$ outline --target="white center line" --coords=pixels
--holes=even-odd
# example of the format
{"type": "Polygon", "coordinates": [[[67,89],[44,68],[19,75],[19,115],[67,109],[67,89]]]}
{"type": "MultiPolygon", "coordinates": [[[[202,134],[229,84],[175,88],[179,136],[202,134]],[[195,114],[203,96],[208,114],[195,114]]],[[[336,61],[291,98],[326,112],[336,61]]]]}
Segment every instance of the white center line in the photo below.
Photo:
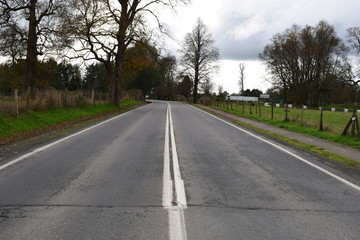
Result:
{"type": "Polygon", "coordinates": [[[187,208],[187,204],[184,185],[181,175],[178,158],[175,138],[172,118],[171,111],[171,106],[168,102],[166,117],[165,135],[164,156],[164,162],[163,185],[163,204],[164,208],[168,209],[169,223],[169,236],[170,240],[186,240],[187,238],[186,228],[184,214],[183,210],[187,208]],[[173,173],[174,181],[171,180],[170,165],[170,160],[172,160],[173,169],[173,173]],[[174,189],[174,195],[172,190],[174,189]],[[173,200],[173,195],[175,197],[173,200]]]}

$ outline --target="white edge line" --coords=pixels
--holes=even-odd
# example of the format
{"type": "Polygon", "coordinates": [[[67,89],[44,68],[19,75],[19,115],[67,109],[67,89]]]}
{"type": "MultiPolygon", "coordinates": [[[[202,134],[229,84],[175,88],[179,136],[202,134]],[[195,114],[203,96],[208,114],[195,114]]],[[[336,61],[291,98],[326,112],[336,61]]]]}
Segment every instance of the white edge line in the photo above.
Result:
{"type": "Polygon", "coordinates": [[[113,120],[128,114],[139,109],[149,106],[150,105],[144,105],[144,106],[137,108],[127,112],[123,113],[111,118],[92,126],[76,133],[58,140],[56,141],[34,150],[11,161],[5,164],[0,166],[0,171],[27,158],[30,157],[35,154],[45,150],[64,141],[88,131],[98,127],[113,120]]]}
{"type": "Polygon", "coordinates": [[[305,163],[332,177],[345,184],[353,188],[358,191],[360,191],[360,186],[357,185],[335,174],[334,174],[327,170],[322,168],[295,154],[286,149],[271,142],[246,130],[239,127],[222,119],[211,114],[207,112],[193,106],[189,105],[190,106],[206,114],[235,128],[243,132],[268,144],[288,154],[305,163]]]}

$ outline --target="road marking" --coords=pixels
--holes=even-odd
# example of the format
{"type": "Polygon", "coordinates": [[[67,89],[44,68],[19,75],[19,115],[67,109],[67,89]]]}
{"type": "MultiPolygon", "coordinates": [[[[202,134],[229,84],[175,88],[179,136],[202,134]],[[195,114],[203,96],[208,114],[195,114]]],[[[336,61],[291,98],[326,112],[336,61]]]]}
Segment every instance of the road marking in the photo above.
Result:
{"type": "Polygon", "coordinates": [[[169,236],[170,240],[186,240],[187,238],[185,219],[183,210],[187,208],[186,194],[185,193],[184,183],[181,177],[181,175],[178,158],[175,138],[174,133],[173,123],[171,111],[171,105],[167,103],[168,105],[166,115],[165,134],[164,157],[163,189],[163,204],[164,208],[168,209],[169,223],[169,236]],[[173,175],[174,181],[171,180],[170,165],[170,160],[173,167],[173,175]]]}
{"type": "Polygon", "coordinates": [[[167,107],[166,117],[165,134],[164,156],[164,161],[163,182],[163,206],[167,208],[171,206],[172,196],[172,185],[173,185],[170,174],[170,152],[169,147],[170,149],[169,138],[169,107],[167,107]]]}
{"type": "Polygon", "coordinates": [[[145,107],[149,105],[145,105],[145,106],[140,107],[127,112],[121,114],[109,119],[92,126],[76,133],[58,140],[52,143],[46,145],[42,147],[36,149],[9,162],[5,164],[0,166],[0,171],[10,166],[26,159],[32,156],[49,148],[67,140],[71,138],[98,127],[104,124],[114,120],[118,118],[128,114],[134,111],[145,107]]]}
{"type": "Polygon", "coordinates": [[[286,153],[303,162],[330,176],[347,185],[353,188],[358,191],[360,191],[360,186],[357,185],[335,174],[334,174],[327,170],[322,168],[299,156],[282,147],[277,145],[274,143],[267,140],[248,131],[235,125],[224,120],[209,113],[195,107],[191,106],[192,107],[208,115],[237,129],[247,134],[276,148],[286,153]]]}

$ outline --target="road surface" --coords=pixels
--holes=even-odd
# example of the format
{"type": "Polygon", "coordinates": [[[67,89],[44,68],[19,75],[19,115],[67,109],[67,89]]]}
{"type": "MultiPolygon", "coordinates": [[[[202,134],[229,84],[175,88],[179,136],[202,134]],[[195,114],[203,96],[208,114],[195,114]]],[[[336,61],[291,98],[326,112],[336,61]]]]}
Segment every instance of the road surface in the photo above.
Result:
{"type": "Polygon", "coordinates": [[[345,175],[320,164],[310,155],[256,135],[185,104],[154,101],[150,104],[91,127],[68,137],[31,150],[25,155],[3,160],[0,167],[0,239],[278,239],[360,239],[360,184],[350,180],[345,175]]]}

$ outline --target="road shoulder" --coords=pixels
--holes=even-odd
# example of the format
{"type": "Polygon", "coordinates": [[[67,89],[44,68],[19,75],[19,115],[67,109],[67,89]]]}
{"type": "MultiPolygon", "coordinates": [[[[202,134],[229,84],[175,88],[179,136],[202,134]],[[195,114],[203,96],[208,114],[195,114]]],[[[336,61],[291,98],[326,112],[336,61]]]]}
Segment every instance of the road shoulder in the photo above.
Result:
{"type": "Polygon", "coordinates": [[[212,113],[218,115],[231,121],[256,131],[276,138],[281,140],[281,136],[291,141],[285,141],[291,144],[291,142],[295,143],[298,142],[303,144],[304,146],[301,146],[301,144],[292,144],[304,148],[311,151],[311,149],[304,147],[307,145],[318,149],[325,150],[324,152],[328,152],[351,160],[357,162],[355,163],[360,163],[360,151],[356,149],[339,144],[300,133],[293,132],[264,123],[232,114],[219,110],[208,107],[201,105],[193,105],[199,108],[212,113]]]}

